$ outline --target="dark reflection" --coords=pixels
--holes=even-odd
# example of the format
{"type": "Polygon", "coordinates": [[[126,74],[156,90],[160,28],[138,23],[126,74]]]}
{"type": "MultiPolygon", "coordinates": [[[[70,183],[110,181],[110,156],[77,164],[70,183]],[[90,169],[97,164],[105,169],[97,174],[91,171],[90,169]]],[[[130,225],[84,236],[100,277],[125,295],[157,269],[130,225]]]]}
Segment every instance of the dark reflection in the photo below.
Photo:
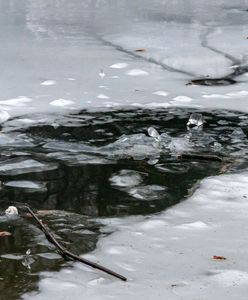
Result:
{"type": "Polygon", "coordinates": [[[195,79],[190,81],[187,85],[195,85],[212,86],[222,86],[231,85],[237,83],[237,81],[231,78],[221,77],[223,78],[209,78],[195,79]]]}
{"type": "MultiPolygon", "coordinates": [[[[90,113],[83,111],[77,114],[59,116],[55,125],[45,124],[24,129],[20,132],[6,130],[6,136],[21,133],[23,137],[32,141],[32,146],[23,147],[18,136],[19,144],[9,146],[2,143],[1,148],[0,173],[1,187],[0,193],[1,201],[0,208],[2,212],[12,202],[26,202],[33,207],[65,246],[74,252],[80,254],[94,249],[102,227],[95,221],[95,217],[114,216],[121,216],[133,214],[149,214],[158,212],[184,199],[190,193],[197,181],[207,176],[223,172],[226,166],[218,162],[191,161],[179,160],[175,154],[184,151],[185,144],[190,146],[190,151],[196,153],[213,153],[218,155],[229,156],[242,151],[242,156],[246,158],[247,140],[247,116],[243,114],[216,111],[203,113],[204,121],[203,130],[187,130],[186,125],[191,111],[184,109],[170,109],[162,111],[134,110],[127,110],[112,112],[90,113]],[[147,130],[150,126],[169,136],[168,145],[159,146],[147,134],[147,130]]],[[[5,216],[0,216],[0,231],[5,230],[12,232],[12,236],[0,238],[0,286],[2,299],[19,299],[22,293],[36,289],[40,271],[57,270],[63,265],[71,266],[58,256],[53,246],[48,243],[41,232],[34,225],[31,218],[21,211],[22,217],[16,220],[7,220],[5,216]],[[29,271],[22,263],[27,249],[31,249],[31,256],[34,260],[29,271]]]]}

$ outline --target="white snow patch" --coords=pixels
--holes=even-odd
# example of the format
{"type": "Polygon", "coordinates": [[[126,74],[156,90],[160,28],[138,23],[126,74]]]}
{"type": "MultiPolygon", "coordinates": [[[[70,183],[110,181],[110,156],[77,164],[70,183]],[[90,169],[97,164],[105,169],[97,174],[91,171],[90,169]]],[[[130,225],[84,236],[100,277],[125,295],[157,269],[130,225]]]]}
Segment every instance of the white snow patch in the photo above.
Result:
{"type": "Polygon", "coordinates": [[[51,102],[50,101],[50,105],[63,107],[66,106],[74,104],[74,101],[70,100],[62,99],[57,99],[55,100],[51,102]]]}
{"type": "Polygon", "coordinates": [[[56,84],[56,81],[54,80],[46,80],[41,83],[40,84],[40,85],[45,86],[51,86],[56,84]]]}
{"type": "Polygon", "coordinates": [[[102,99],[106,99],[110,98],[110,97],[104,94],[99,94],[98,93],[97,98],[102,99]]]}
{"type": "Polygon", "coordinates": [[[161,91],[156,91],[152,94],[165,97],[169,95],[168,94],[166,91],[159,90],[161,91]]]}
{"type": "Polygon", "coordinates": [[[229,96],[220,94],[205,94],[207,95],[202,95],[203,98],[213,98],[226,99],[231,98],[229,96]]]}
{"type": "Polygon", "coordinates": [[[178,102],[191,102],[192,100],[193,99],[187,96],[178,96],[172,99],[178,102]]]}
{"type": "Polygon", "coordinates": [[[177,228],[186,229],[202,229],[209,228],[209,227],[206,223],[199,221],[197,221],[192,223],[188,223],[182,224],[177,226],[177,228]]]}
{"type": "Polygon", "coordinates": [[[126,63],[116,63],[112,65],[111,64],[110,68],[117,69],[122,69],[127,67],[129,65],[126,63]]]}
{"type": "Polygon", "coordinates": [[[150,74],[146,71],[139,69],[131,69],[133,70],[128,70],[130,71],[126,72],[127,75],[132,76],[146,76],[150,74]]]}

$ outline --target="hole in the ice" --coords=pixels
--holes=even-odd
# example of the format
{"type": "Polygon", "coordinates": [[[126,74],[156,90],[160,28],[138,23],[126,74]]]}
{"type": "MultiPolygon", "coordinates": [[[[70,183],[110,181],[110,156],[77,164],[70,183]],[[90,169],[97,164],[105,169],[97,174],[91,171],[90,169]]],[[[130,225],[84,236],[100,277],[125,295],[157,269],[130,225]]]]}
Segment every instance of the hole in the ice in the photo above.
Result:
{"type": "Polygon", "coordinates": [[[232,85],[237,83],[237,81],[232,78],[228,78],[222,77],[224,78],[208,78],[194,79],[187,83],[186,85],[195,85],[212,86],[223,86],[232,85]]]}

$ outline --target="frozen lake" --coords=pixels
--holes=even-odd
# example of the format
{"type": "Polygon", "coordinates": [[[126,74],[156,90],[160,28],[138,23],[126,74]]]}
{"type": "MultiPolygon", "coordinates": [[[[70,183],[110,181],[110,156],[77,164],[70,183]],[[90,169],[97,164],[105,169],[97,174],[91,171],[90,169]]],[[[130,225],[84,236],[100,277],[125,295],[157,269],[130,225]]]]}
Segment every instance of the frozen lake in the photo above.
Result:
{"type": "Polygon", "coordinates": [[[128,283],[122,283],[104,274],[79,265],[63,261],[25,214],[15,222],[0,215],[0,231],[10,231],[12,236],[0,237],[0,300],[23,299],[60,299],[57,291],[63,291],[64,299],[81,299],[84,289],[86,299],[201,299],[246,299],[248,273],[246,260],[248,244],[245,240],[247,184],[248,64],[248,1],[232,1],[136,0],[57,0],[0,0],[0,66],[0,119],[2,130],[0,134],[1,155],[0,160],[1,202],[0,209],[2,214],[11,201],[27,202],[36,209],[45,210],[44,220],[60,239],[73,251],[95,261],[99,261],[128,277],[128,283]],[[177,155],[185,152],[202,153],[223,157],[223,162],[208,162],[196,160],[179,160],[177,155]],[[186,125],[192,112],[203,115],[203,128],[188,130],[186,125]],[[31,270],[25,263],[25,252],[30,248],[32,258],[31,270]],[[227,258],[220,261],[211,258],[215,255],[227,258]],[[232,174],[218,176],[227,172],[232,174]]]}

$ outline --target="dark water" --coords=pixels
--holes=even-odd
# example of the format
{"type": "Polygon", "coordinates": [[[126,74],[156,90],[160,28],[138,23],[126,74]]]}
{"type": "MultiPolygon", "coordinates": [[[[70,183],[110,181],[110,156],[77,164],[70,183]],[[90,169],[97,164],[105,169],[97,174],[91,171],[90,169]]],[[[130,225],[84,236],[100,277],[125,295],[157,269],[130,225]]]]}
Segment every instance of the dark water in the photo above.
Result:
{"type": "MultiPolygon", "coordinates": [[[[14,126],[15,120],[9,121],[0,136],[1,155],[0,160],[1,200],[0,209],[2,213],[12,202],[26,202],[36,210],[44,210],[39,215],[66,247],[78,254],[86,253],[94,249],[99,235],[106,234],[96,218],[137,214],[150,214],[159,212],[185,199],[196,185],[197,181],[207,176],[221,173],[231,168],[240,168],[244,166],[244,160],[247,154],[247,116],[241,113],[213,111],[203,113],[205,123],[202,130],[186,130],[186,124],[191,112],[185,109],[171,109],[159,111],[139,110],[130,110],[100,113],[82,111],[76,114],[58,116],[53,124],[44,123],[16,130],[14,126]],[[184,153],[205,153],[227,157],[229,162],[224,163],[195,160],[179,160],[177,154],[184,153]],[[155,142],[153,138],[147,136],[147,130],[151,125],[161,133],[167,133],[170,139],[162,145],[155,142]]],[[[13,234],[8,237],[0,237],[0,299],[19,299],[23,293],[37,289],[40,271],[55,271],[70,263],[66,262],[57,255],[53,246],[49,244],[28,215],[21,210],[21,217],[13,220],[0,215],[0,231],[7,230],[13,234]],[[26,250],[30,248],[33,261],[30,271],[23,263],[26,250]]]]}

